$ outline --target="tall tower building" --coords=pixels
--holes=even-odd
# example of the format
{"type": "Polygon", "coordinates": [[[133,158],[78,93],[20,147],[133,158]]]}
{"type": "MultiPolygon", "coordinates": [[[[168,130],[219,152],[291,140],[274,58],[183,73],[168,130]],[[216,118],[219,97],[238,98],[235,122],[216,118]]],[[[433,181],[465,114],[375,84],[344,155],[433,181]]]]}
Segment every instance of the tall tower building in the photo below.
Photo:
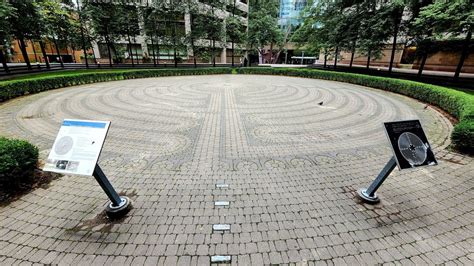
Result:
{"type": "Polygon", "coordinates": [[[278,24],[283,27],[289,24],[290,24],[294,26],[299,25],[301,22],[300,15],[301,11],[305,8],[308,3],[308,0],[280,0],[280,4],[279,17],[278,24]]]}

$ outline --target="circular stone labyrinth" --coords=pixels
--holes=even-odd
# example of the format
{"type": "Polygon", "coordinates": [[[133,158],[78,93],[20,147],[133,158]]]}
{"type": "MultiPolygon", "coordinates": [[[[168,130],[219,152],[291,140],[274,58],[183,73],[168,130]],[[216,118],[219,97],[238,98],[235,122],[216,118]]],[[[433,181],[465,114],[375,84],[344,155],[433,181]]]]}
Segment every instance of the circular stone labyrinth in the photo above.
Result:
{"type": "Polygon", "coordinates": [[[23,260],[44,263],[75,263],[79,262],[131,264],[158,263],[208,264],[212,255],[229,255],[233,264],[258,264],[322,261],[338,264],[395,262],[440,263],[451,261],[468,264],[473,258],[473,159],[446,151],[452,127],[448,120],[430,107],[403,96],[346,83],[287,77],[243,75],[216,75],[141,79],[92,84],[50,91],[13,100],[0,105],[0,135],[25,139],[40,147],[42,159],[46,158],[63,118],[112,121],[99,163],[116,189],[132,198],[134,209],[121,221],[108,222],[101,212],[106,202],[106,196],[91,176],[63,176],[44,189],[39,189],[0,209],[0,264],[23,260]],[[356,189],[369,185],[392,155],[382,122],[420,118],[440,165],[403,171],[395,170],[379,190],[382,201],[379,205],[362,204],[355,195],[356,189]],[[230,224],[230,231],[213,231],[214,224],[230,224]],[[229,206],[215,206],[215,201],[229,201],[229,206]]]}

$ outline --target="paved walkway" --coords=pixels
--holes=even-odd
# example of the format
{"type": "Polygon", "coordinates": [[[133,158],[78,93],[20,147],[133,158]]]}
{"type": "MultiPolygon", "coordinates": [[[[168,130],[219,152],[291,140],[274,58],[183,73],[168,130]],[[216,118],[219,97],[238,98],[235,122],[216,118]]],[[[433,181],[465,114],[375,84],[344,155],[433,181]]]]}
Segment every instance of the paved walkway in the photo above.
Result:
{"type": "Polygon", "coordinates": [[[209,264],[211,255],[231,255],[231,264],[256,265],[275,263],[370,264],[390,262],[406,264],[460,263],[474,264],[474,240],[473,159],[446,151],[452,126],[446,119],[430,107],[402,96],[349,84],[318,80],[268,76],[221,75],[215,76],[181,77],[119,81],[66,88],[20,98],[0,105],[0,134],[27,139],[40,147],[42,158],[46,157],[63,118],[111,120],[112,124],[99,164],[118,190],[132,198],[135,208],[120,222],[108,223],[101,212],[107,198],[92,177],[65,176],[55,181],[46,189],[38,189],[6,207],[0,207],[0,264],[4,265],[16,262],[80,264],[203,264],[209,264]],[[403,171],[395,170],[379,191],[382,201],[379,205],[362,204],[355,196],[355,190],[370,183],[392,155],[381,122],[411,118],[421,118],[439,161],[439,166],[403,171]],[[230,224],[230,231],[213,231],[214,224],[230,224]],[[229,201],[229,206],[215,207],[215,201],[229,201]]]}

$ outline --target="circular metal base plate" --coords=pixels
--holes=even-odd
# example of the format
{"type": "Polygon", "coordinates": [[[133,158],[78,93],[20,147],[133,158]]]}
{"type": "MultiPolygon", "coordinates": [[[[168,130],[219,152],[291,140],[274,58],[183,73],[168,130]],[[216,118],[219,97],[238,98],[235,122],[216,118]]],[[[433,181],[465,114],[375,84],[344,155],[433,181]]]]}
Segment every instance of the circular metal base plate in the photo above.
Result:
{"type": "Polygon", "coordinates": [[[121,196],[121,204],[118,206],[113,206],[113,203],[111,202],[108,203],[105,209],[107,216],[112,219],[120,218],[127,214],[130,210],[132,206],[129,198],[125,196],[121,196]]]}
{"type": "Polygon", "coordinates": [[[367,194],[366,191],[368,189],[364,188],[362,188],[357,191],[357,192],[360,198],[364,201],[368,203],[374,204],[379,202],[380,200],[377,195],[378,194],[374,193],[374,196],[369,196],[368,192],[367,194]]]}

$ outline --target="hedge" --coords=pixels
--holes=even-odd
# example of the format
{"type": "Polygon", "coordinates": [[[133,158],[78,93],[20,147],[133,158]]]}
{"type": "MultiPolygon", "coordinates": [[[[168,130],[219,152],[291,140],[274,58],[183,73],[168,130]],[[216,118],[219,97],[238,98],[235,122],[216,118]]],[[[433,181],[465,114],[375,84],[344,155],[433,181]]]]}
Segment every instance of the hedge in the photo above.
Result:
{"type": "Polygon", "coordinates": [[[335,72],[331,71],[308,69],[268,68],[255,67],[253,68],[242,68],[238,70],[238,74],[252,74],[277,75],[299,77],[328,80],[345,82],[375,88],[402,94],[439,107],[460,120],[455,126],[451,138],[455,148],[463,152],[470,153],[474,153],[474,96],[460,91],[444,87],[412,81],[350,73],[335,72]]]}
{"type": "Polygon", "coordinates": [[[170,76],[191,75],[222,74],[232,74],[232,68],[196,68],[194,69],[148,69],[126,70],[97,71],[73,73],[70,72],[64,75],[60,75],[42,76],[24,79],[17,79],[4,81],[0,81],[0,102],[20,96],[58,88],[91,83],[141,78],[170,76]]]}
{"type": "Polygon", "coordinates": [[[34,175],[34,170],[35,170],[38,158],[38,149],[34,146],[26,141],[9,139],[0,136],[0,189],[7,191],[11,191],[19,188],[20,184],[30,184],[34,175]]]}

